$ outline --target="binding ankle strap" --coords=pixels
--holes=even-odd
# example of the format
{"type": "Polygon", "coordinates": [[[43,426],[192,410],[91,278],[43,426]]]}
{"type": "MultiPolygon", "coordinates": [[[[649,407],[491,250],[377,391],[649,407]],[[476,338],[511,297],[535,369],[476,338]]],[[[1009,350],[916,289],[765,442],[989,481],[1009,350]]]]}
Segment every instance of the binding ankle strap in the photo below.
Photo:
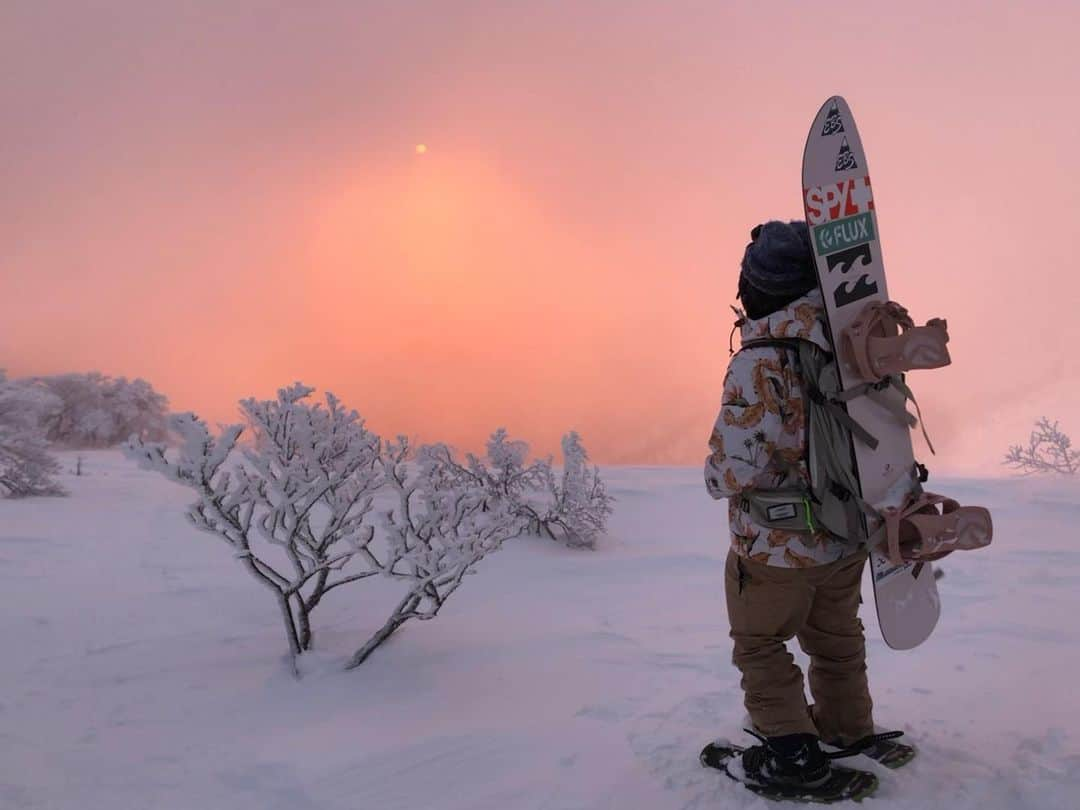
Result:
{"type": "Polygon", "coordinates": [[[868,735],[846,747],[834,752],[830,752],[825,754],[828,759],[839,759],[857,755],[863,751],[874,746],[881,742],[898,738],[905,733],[902,731],[892,731],[876,734],[868,735]]]}

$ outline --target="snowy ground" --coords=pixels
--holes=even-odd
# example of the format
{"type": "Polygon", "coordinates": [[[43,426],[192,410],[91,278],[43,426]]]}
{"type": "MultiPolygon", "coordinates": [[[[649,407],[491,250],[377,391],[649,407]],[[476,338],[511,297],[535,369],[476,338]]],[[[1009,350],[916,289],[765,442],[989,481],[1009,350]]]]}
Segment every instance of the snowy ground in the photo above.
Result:
{"type": "MultiPolygon", "coordinates": [[[[106,452],[88,456],[88,477],[65,477],[71,498],[0,501],[0,808],[76,808],[80,810],[552,810],[774,807],[697,764],[699,747],[713,736],[738,736],[743,714],[737,676],[730,662],[721,576],[726,544],[723,505],[707,498],[696,469],[609,469],[609,486],[619,501],[611,538],[595,553],[569,551],[535,539],[518,540],[485,561],[434,622],[410,625],[357,671],[341,672],[340,663],[381,621],[392,596],[380,585],[336,592],[320,610],[316,652],[298,683],[287,673],[274,605],[217,540],[190,530],[181,517],[187,491],[106,452]]],[[[1051,810],[1080,807],[1080,536],[1080,487],[1029,481],[935,481],[940,490],[993,508],[998,536],[992,549],[945,560],[944,617],[933,639],[912,653],[893,653],[881,643],[869,601],[865,610],[878,723],[908,730],[922,756],[902,772],[882,772],[882,788],[864,807],[1051,810]]]]}

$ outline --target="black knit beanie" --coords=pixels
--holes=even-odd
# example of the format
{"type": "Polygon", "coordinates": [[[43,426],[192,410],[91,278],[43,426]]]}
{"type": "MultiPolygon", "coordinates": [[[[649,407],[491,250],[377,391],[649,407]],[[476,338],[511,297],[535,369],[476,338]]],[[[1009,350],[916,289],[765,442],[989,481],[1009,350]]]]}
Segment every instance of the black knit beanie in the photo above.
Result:
{"type": "Polygon", "coordinates": [[[774,220],[755,227],[751,233],[752,242],[747,245],[741,265],[738,296],[742,301],[748,316],[752,319],[763,317],[804,295],[818,285],[815,263],[808,227],[804,221],[783,222],[774,220]]]}

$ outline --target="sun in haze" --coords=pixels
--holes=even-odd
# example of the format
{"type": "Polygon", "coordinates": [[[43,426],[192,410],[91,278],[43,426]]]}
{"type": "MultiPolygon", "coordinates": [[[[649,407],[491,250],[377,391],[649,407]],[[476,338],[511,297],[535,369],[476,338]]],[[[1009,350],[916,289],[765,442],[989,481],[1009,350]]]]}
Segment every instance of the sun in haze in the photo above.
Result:
{"type": "Polygon", "coordinates": [[[426,144],[421,143],[415,146],[415,153],[418,155],[423,155],[427,153],[428,149],[426,144]]]}

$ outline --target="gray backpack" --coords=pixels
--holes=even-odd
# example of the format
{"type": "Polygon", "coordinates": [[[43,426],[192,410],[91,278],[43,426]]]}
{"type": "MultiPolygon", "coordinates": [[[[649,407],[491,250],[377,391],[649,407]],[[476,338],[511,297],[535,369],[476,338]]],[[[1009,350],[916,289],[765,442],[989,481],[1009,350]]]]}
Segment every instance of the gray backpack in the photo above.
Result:
{"type": "Polygon", "coordinates": [[[786,358],[793,362],[803,393],[806,418],[805,456],[803,460],[809,473],[810,487],[746,490],[741,495],[740,507],[758,524],[766,527],[804,533],[812,533],[824,530],[834,537],[854,545],[866,543],[868,536],[867,515],[877,515],[876,511],[862,500],[853,445],[853,437],[876,447],[877,441],[850,417],[840,398],[841,388],[835,356],[810,341],[796,338],[766,338],[746,341],[741,348],[772,346],[782,349],[786,358]]]}

